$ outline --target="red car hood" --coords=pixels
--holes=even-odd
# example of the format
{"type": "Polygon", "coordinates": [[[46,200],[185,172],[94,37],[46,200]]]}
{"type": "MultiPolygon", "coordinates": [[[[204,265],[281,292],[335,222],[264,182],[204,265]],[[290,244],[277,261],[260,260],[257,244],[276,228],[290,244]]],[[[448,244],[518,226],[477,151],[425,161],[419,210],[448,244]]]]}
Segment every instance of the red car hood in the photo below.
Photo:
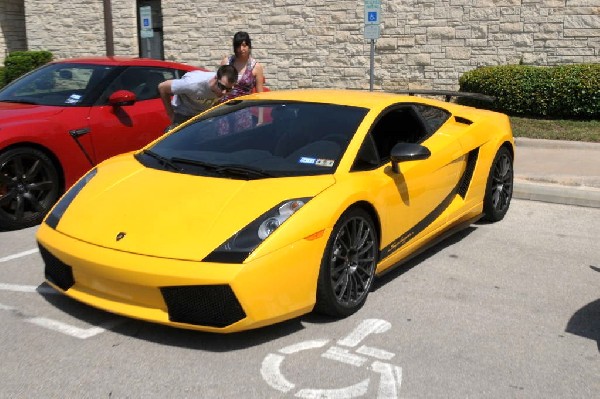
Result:
{"type": "Polygon", "coordinates": [[[10,124],[18,122],[24,122],[34,120],[46,119],[63,111],[62,107],[39,105],[5,102],[0,102],[0,129],[10,124]]]}

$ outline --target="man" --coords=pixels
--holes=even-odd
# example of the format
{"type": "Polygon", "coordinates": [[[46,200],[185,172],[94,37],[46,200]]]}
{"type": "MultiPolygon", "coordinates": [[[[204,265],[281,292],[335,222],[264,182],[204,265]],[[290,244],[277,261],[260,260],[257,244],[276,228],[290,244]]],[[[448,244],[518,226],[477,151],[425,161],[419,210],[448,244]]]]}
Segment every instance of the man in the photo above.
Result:
{"type": "Polygon", "coordinates": [[[163,82],[158,85],[158,89],[166,111],[172,123],[168,128],[168,130],[186,121],[199,113],[204,111],[211,107],[215,102],[215,100],[221,97],[232,89],[237,80],[238,74],[235,68],[230,65],[222,65],[216,72],[194,71],[188,72],[179,79],[169,80],[163,82]]]}

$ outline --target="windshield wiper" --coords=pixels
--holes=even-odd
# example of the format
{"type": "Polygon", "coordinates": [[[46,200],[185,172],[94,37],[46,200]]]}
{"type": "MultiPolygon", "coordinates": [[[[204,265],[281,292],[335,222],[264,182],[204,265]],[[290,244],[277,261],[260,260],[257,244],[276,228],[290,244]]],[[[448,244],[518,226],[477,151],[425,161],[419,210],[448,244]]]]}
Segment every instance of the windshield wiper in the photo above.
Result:
{"type": "Polygon", "coordinates": [[[222,175],[249,177],[260,178],[269,177],[273,177],[274,175],[264,170],[244,165],[231,164],[221,165],[209,163],[202,161],[174,157],[170,160],[173,162],[186,164],[203,167],[222,175]]]}
{"type": "Polygon", "coordinates": [[[39,105],[39,103],[34,101],[28,100],[7,99],[2,99],[0,102],[6,102],[24,104],[35,105],[39,105]]]}
{"type": "Polygon", "coordinates": [[[203,167],[207,169],[214,170],[218,169],[219,165],[209,163],[202,161],[190,159],[175,157],[174,157],[170,159],[172,162],[185,164],[190,165],[203,167]]]}
{"type": "Polygon", "coordinates": [[[216,172],[234,175],[249,177],[271,177],[275,176],[271,173],[259,168],[252,167],[245,165],[238,165],[233,164],[229,165],[220,165],[216,172]]]}
{"type": "Polygon", "coordinates": [[[177,171],[181,171],[182,169],[178,167],[173,163],[172,159],[170,159],[161,155],[150,150],[145,149],[144,151],[143,149],[143,154],[147,155],[154,158],[160,162],[163,166],[167,166],[177,171]]]}

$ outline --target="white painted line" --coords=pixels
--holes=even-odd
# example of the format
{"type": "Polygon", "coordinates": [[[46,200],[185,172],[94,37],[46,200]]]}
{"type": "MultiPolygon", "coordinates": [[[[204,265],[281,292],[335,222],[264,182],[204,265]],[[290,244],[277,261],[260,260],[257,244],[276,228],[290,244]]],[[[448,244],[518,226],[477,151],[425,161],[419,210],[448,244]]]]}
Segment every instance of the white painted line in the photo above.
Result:
{"type": "Polygon", "coordinates": [[[346,349],[341,348],[337,347],[331,347],[321,355],[322,357],[334,360],[354,366],[359,367],[363,365],[367,360],[366,358],[356,355],[352,354],[346,349]]]}
{"type": "Polygon", "coordinates": [[[367,319],[362,322],[359,326],[346,337],[338,341],[338,344],[345,346],[352,347],[356,346],[369,335],[374,333],[379,334],[387,331],[391,328],[391,324],[387,321],[379,319],[367,319]]]}
{"type": "Polygon", "coordinates": [[[391,364],[375,361],[372,365],[373,370],[381,374],[380,382],[379,386],[377,399],[396,399],[400,390],[402,381],[402,368],[397,366],[392,366],[391,364]]]}
{"type": "Polygon", "coordinates": [[[392,359],[395,355],[395,354],[384,350],[363,345],[363,346],[359,347],[356,351],[358,353],[369,356],[374,357],[381,360],[388,360],[392,359]]]}
{"type": "Polygon", "coordinates": [[[328,399],[339,399],[354,398],[363,396],[367,393],[369,384],[369,379],[365,380],[352,386],[336,389],[302,389],[296,393],[296,397],[308,399],[315,399],[319,398],[328,399]]]}
{"type": "Polygon", "coordinates": [[[292,354],[304,350],[319,348],[325,346],[330,340],[307,340],[309,341],[304,341],[297,344],[291,345],[283,348],[279,350],[280,353],[287,354],[292,354]]]}
{"type": "MultiPolygon", "coordinates": [[[[356,347],[369,335],[386,332],[391,328],[391,324],[385,320],[375,319],[366,319],[357,328],[344,338],[337,342],[345,347],[330,346],[321,356],[321,357],[358,367],[362,366],[368,361],[367,357],[360,356],[356,353],[382,360],[391,360],[395,354],[382,349],[361,345],[356,351],[351,353],[349,348],[356,347]]],[[[289,393],[296,388],[295,384],[289,381],[282,373],[281,366],[287,355],[291,355],[301,351],[321,348],[328,344],[329,340],[324,339],[320,340],[310,340],[287,346],[279,350],[279,354],[268,354],[263,360],[261,367],[261,374],[266,383],[273,388],[284,393],[289,393]]],[[[397,399],[400,391],[402,380],[402,368],[376,360],[370,365],[369,369],[379,374],[379,383],[377,399],[397,399]]],[[[366,379],[353,385],[341,388],[323,389],[307,388],[299,389],[294,396],[299,398],[312,399],[345,399],[361,397],[367,395],[370,379],[366,379]]]]}
{"type": "Polygon", "coordinates": [[[15,310],[15,308],[7,305],[4,305],[0,303],[0,310],[15,310]]]}
{"type": "Polygon", "coordinates": [[[105,331],[105,329],[98,327],[94,327],[87,329],[83,329],[64,323],[54,320],[42,317],[31,318],[26,321],[39,326],[45,328],[55,331],[77,338],[82,339],[86,339],[93,336],[97,335],[105,331]]]}
{"type": "Polygon", "coordinates": [[[284,359],[284,356],[273,354],[268,354],[262,362],[261,373],[264,380],[272,387],[282,392],[286,393],[293,389],[296,385],[289,381],[281,374],[280,367],[284,359]]]}
{"type": "Polygon", "coordinates": [[[16,292],[34,293],[38,292],[44,294],[60,294],[56,290],[50,287],[46,286],[41,287],[37,286],[27,285],[20,285],[8,284],[0,283],[0,290],[16,292]]]}
{"type": "Polygon", "coordinates": [[[102,327],[95,327],[84,329],[51,319],[42,317],[34,317],[36,318],[27,319],[26,321],[33,324],[77,338],[82,339],[86,339],[104,332],[108,329],[112,328],[124,322],[124,320],[113,320],[103,324],[102,327]]]}
{"type": "Polygon", "coordinates": [[[38,252],[40,251],[36,248],[30,250],[11,255],[1,258],[0,259],[0,263],[9,261],[15,259],[16,259],[33,254],[38,252]]]}

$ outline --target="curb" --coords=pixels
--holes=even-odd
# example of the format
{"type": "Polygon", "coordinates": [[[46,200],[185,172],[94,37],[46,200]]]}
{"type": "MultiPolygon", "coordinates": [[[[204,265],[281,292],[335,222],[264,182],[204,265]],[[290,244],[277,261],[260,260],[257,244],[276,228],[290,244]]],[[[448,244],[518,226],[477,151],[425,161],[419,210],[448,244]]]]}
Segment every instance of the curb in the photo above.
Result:
{"type": "Polygon", "coordinates": [[[573,186],[567,186],[552,184],[538,183],[540,182],[533,183],[516,177],[514,181],[513,192],[513,198],[518,199],[538,201],[544,202],[595,208],[600,208],[600,189],[591,187],[573,186]]]}
{"type": "Polygon", "coordinates": [[[583,150],[594,151],[600,151],[600,143],[592,142],[569,141],[561,140],[535,139],[519,137],[514,138],[516,147],[530,147],[552,149],[563,149],[567,148],[583,150]]]}
{"type": "MultiPolygon", "coordinates": [[[[515,171],[513,191],[513,198],[561,204],[596,208],[600,208],[600,177],[593,172],[590,176],[586,173],[581,174],[571,168],[567,168],[567,174],[547,173],[531,173],[531,169],[525,173],[515,171]]],[[[524,150],[544,150],[543,154],[536,152],[531,154],[537,156],[548,156],[554,152],[562,150],[572,154],[567,158],[572,162],[574,152],[585,159],[594,160],[600,159],[600,143],[524,138],[515,138],[515,146],[524,150]]],[[[534,166],[533,170],[537,170],[534,166]]]]}

